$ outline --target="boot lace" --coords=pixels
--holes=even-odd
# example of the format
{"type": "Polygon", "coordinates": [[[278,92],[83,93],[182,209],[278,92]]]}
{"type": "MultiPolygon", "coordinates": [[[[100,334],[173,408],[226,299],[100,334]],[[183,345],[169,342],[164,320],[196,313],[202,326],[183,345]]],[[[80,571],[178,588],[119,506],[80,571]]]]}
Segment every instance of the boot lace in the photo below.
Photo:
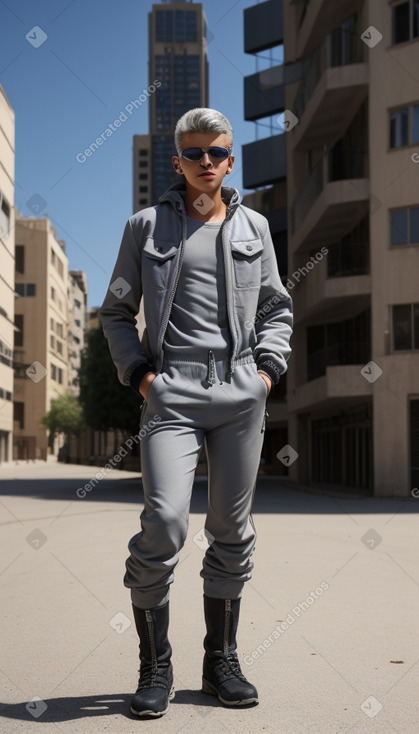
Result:
{"type": "Polygon", "coordinates": [[[136,693],[142,690],[155,687],[166,688],[168,687],[168,669],[170,664],[153,665],[147,662],[141,663],[139,672],[140,676],[136,693]]]}
{"type": "Polygon", "coordinates": [[[215,664],[215,668],[219,677],[219,682],[222,683],[233,678],[237,678],[242,681],[247,681],[241,670],[241,669],[236,652],[231,652],[219,659],[215,664]]]}

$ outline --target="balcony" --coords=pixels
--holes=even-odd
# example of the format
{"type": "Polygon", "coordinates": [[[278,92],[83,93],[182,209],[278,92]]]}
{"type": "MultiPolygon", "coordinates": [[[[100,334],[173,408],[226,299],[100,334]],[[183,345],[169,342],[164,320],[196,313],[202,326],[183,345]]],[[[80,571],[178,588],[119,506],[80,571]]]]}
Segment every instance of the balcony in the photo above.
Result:
{"type": "Polygon", "coordinates": [[[327,366],[324,375],[302,385],[297,389],[289,402],[288,407],[289,412],[301,413],[314,410],[343,410],[359,403],[360,399],[371,398],[374,386],[363,377],[361,370],[365,363],[349,365],[327,366]]]}
{"type": "Polygon", "coordinates": [[[293,249],[303,251],[319,246],[331,244],[343,236],[367,213],[369,200],[368,157],[366,152],[358,149],[344,148],[339,146],[327,151],[320,159],[298,193],[291,208],[291,231],[293,238],[293,249]]]}
{"type": "Polygon", "coordinates": [[[307,380],[308,382],[326,374],[327,368],[331,366],[354,365],[359,365],[364,366],[370,359],[370,344],[367,342],[339,342],[310,354],[307,357],[307,380]]]}
{"type": "Polygon", "coordinates": [[[338,28],[328,35],[309,60],[303,63],[302,78],[293,106],[294,113],[299,119],[299,124],[293,128],[294,148],[306,149],[331,143],[340,138],[367,94],[368,90],[368,68],[366,62],[366,48],[358,34],[348,29],[338,28]]]}
{"type": "Polygon", "coordinates": [[[256,53],[273,47],[283,43],[283,11],[282,0],[270,0],[250,7],[244,10],[244,49],[246,53],[256,53]]]}
{"type": "Polygon", "coordinates": [[[350,276],[365,275],[369,273],[369,242],[339,242],[329,248],[327,259],[327,274],[328,278],[344,278],[350,276]]]}
{"type": "Polygon", "coordinates": [[[283,65],[278,65],[244,78],[244,94],[245,116],[246,120],[252,121],[278,113],[284,110],[285,102],[283,65]]]}
{"type": "Polygon", "coordinates": [[[271,184],[281,179],[286,177],[286,158],[285,135],[283,134],[261,139],[242,146],[243,170],[243,187],[249,189],[256,188],[271,184]]]}
{"type": "Polygon", "coordinates": [[[302,268],[289,275],[289,280],[293,283],[298,279],[292,292],[294,304],[294,319],[296,324],[302,321],[307,325],[318,322],[320,318],[323,321],[332,320],[338,311],[341,319],[351,318],[356,313],[368,307],[370,298],[371,288],[370,277],[364,267],[368,254],[368,243],[362,243],[354,250],[358,252],[352,263],[345,260],[345,268],[342,268],[342,260],[332,257],[332,264],[330,258],[334,245],[329,250],[328,254],[320,261],[305,275],[302,268]],[[340,273],[340,277],[329,277],[330,270],[340,273]]]}
{"type": "Polygon", "coordinates": [[[305,58],[313,53],[313,52],[327,33],[339,26],[353,13],[357,11],[357,3],[353,0],[341,0],[337,3],[324,0],[310,0],[305,3],[305,7],[300,22],[297,39],[296,58],[305,58]]]}

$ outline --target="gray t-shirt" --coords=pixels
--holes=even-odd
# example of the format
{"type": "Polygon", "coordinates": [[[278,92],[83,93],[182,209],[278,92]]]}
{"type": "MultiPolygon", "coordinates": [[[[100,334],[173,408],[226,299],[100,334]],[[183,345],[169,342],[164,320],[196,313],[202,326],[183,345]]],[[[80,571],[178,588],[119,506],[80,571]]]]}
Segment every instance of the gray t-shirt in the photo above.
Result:
{"type": "Polygon", "coordinates": [[[230,339],[227,315],[224,263],[221,235],[222,222],[205,222],[187,217],[187,236],[180,276],[163,345],[165,351],[188,357],[206,360],[209,348],[214,351],[215,359],[223,359],[228,356],[230,339]]]}

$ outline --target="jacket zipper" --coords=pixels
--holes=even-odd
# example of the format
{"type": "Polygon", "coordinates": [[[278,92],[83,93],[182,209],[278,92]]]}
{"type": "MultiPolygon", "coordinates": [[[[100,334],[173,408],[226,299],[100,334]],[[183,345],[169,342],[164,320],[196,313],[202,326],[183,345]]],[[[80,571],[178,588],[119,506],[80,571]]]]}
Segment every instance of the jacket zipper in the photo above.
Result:
{"type": "Polygon", "coordinates": [[[224,260],[226,280],[226,298],[228,319],[230,326],[230,331],[232,339],[232,351],[230,357],[230,363],[227,377],[231,377],[234,372],[233,361],[236,355],[236,349],[238,341],[235,330],[234,323],[234,317],[232,307],[232,258],[231,253],[229,253],[224,236],[224,228],[226,219],[223,223],[221,231],[222,239],[224,260]]]}
{"type": "Polygon", "coordinates": [[[225,614],[224,633],[224,637],[223,646],[224,656],[227,656],[229,653],[229,636],[230,632],[231,610],[231,600],[225,600],[225,614]]]}
{"type": "Polygon", "coordinates": [[[145,615],[147,624],[150,646],[152,667],[154,668],[157,667],[157,658],[155,644],[154,635],[153,618],[150,610],[145,610],[145,615]]]}
{"type": "Polygon", "coordinates": [[[158,358],[159,362],[157,366],[157,370],[160,371],[163,354],[163,346],[164,338],[170,316],[171,310],[177,287],[180,276],[181,269],[184,253],[187,231],[187,220],[182,211],[182,239],[180,252],[173,286],[168,301],[166,310],[162,320],[162,324],[158,348],[158,358]]]}

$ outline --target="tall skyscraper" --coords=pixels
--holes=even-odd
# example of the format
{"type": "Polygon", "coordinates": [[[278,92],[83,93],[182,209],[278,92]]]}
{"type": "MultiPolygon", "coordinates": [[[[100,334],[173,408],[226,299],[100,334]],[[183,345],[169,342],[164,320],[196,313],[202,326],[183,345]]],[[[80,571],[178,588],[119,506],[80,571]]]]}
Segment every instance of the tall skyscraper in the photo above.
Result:
{"type": "Polygon", "coordinates": [[[193,107],[208,107],[208,68],[205,14],[202,3],[173,1],[153,5],[148,17],[149,21],[149,86],[157,80],[161,83],[149,97],[149,135],[134,135],[133,195],[134,211],[156,203],[159,197],[176,178],[171,163],[171,156],[176,153],[173,138],[175,124],[182,114],[193,107]]]}

